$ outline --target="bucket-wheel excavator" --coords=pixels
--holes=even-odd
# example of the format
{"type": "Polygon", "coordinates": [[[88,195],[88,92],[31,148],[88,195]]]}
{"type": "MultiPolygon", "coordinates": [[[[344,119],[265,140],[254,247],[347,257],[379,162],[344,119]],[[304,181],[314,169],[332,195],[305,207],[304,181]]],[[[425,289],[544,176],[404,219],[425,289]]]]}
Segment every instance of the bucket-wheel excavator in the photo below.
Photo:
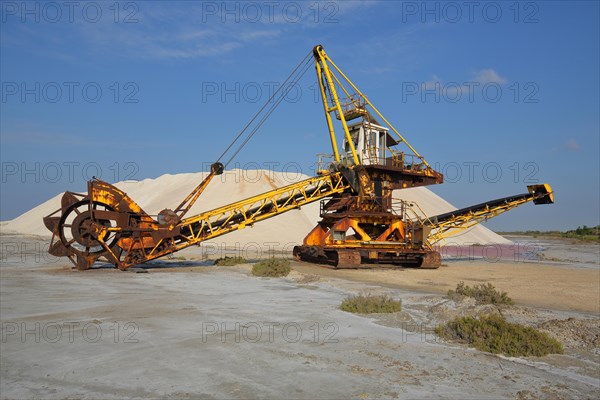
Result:
{"type": "Polygon", "coordinates": [[[44,224],[53,234],[49,254],[68,257],[80,270],[89,269],[97,260],[106,261],[123,270],[240,229],[316,201],[321,201],[321,221],[293,251],[295,259],[342,268],[355,268],[377,264],[412,267],[437,268],[440,264],[440,256],[433,245],[456,232],[529,201],[539,204],[553,204],[553,192],[548,184],[529,186],[529,193],[496,200],[437,216],[411,217],[411,204],[404,202],[398,207],[392,207],[392,191],[399,189],[443,183],[443,176],[432,168],[326,54],[320,44],[308,54],[215,163],[203,181],[174,209],[165,209],[155,216],[149,215],[125,193],[113,185],[98,179],[89,180],[87,194],[66,192],[61,199],[61,208],[44,218],[44,224]],[[225,167],[256,132],[285,96],[285,89],[302,77],[311,64],[315,67],[333,154],[327,163],[320,162],[317,176],[190,217],[185,216],[215,176],[222,174],[225,167]],[[241,144],[225,164],[221,162],[239,140],[241,144]],[[341,132],[343,138],[340,148],[336,132],[341,132]]]}

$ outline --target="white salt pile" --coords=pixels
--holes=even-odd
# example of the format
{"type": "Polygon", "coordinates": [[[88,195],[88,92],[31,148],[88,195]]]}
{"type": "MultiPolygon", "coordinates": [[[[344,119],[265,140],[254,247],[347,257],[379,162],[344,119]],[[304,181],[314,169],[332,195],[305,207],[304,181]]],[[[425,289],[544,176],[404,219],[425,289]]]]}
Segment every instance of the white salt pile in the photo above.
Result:
{"type": "MultiPolygon", "coordinates": [[[[251,243],[264,248],[290,248],[296,244],[301,244],[304,237],[319,221],[319,201],[259,223],[254,226],[222,236],[211,241],[214,245],[232,247],[246,246],[251,243]]],[[[309,177],[301,174],[287,174],[265,170],[231,170],[213,179],[187,216],[190,216],[281,187],[309,177]]],[[[166,174],[154,179],[120,182],[115,185],[126,193],[149,214],[155,215],[164,208],[175,209],[204,177],[205,173],[189,173],[173,175],[166,174]]],[[[62,193],[10,221],[2,222],[0,228],[3,234],[35,235],[48,237],[52,234],[45,228],[42,218],[60,208],[62,193]]],[[[426,215],[432,216],[455,210],[454,206],[432,192],[426,187],[397,190],[393,197],[417,203],[426,215]]],[[[463,244],[512,243],[481,225],[477,225],[469,230],[452,237],[449,241],[455,244],[463,244]]]]}

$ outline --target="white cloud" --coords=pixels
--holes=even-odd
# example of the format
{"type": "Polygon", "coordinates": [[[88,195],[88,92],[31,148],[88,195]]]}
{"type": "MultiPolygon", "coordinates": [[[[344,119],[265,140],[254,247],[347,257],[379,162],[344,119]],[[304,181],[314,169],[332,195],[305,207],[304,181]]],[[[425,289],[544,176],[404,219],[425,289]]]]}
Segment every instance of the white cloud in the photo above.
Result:
{"type": "Polygon", "coordinates": [[[493,69],[482,69],[475,73],[472,80],[481,84],[494,83],[503,84],[507,82],[506,78],[502,77],[493,69]]]}
{"type": "MultiPolygon", "coordinates": [[[[269,40],[280,36],[283,28],[265,17],[257,23],[251,23],[247,14],[229,15],[224,24],[221,19],[222,15],[206,15],[202,8],[202,3],[195,3],[185,7],[172,7],[165,2],[144,2],[137,6],[130,23],[114,21],[115,16],[109,3],[101,3],[103,17],[95,23],[90,23],[80,18],[71,23],[65,22],[54,25],[56,34],[46,35],[42,28],[44,24],[35,25],[13,24],[3,34],[2,46],[26,48],[33,52],[80,63],[84,54],[106,54],[149,59],[186,59],[208,57],[217,57],[245,46],[249,43],[269,40]]],[[[225,3],[213,3],[222,10],[225,17],[225,3]]],[[[130,12],[120,14],[121,19],[129,18],[130,12]]]]}
{"type": "Polygon", "coordinates": [[[506,83],[508,80],[500,75],[493,69],[482,69],[472,75],[468,82],[462,82],[454,81],[444,82],[438,75],[434,74],[430,80],[421,83],[421,90],[430,92],[435,91],[443,91],[444,95],[448,96],[452,98],[466,94],[467,94],[476,89],[477,86],[493,83],[501,85],[506,83]],[[475,83],[479,85],[474,85],[475,83]]]}
{"type": "Polygon", "coordinates": [[[436,75],[434,73],[431,80],[422,83],[421,86],[421,90],[429,90],[427,91],[438,89],[441,87],[442,83],[441,79],[436,75]]]}
{"type": "Polygon", "coordinates": [[[276,37],[280,34],[280,30],[262,30],[258,31],[254,31],[246,33],[242,39],[249,41],[252,40],[270,38],[276,37]]]}
{"type": "Polygon", "coordinates": [[[95,46],[104,48],[108,50],[139,57],[164,59],[169,58],[186,59],[219,56],[244,46],[245,43],[279,36],[279,30],[255,30],[244,33],[240,31],[227,29],[226,25],[218,25],[211,27],[193,28],[190,20],[183,23],[169,25],[167,29],[157,29],[158,22],[150,20],[144,24],[125,26],[113,24],[89,26],[82,27],[84,37],[95,46]]]}

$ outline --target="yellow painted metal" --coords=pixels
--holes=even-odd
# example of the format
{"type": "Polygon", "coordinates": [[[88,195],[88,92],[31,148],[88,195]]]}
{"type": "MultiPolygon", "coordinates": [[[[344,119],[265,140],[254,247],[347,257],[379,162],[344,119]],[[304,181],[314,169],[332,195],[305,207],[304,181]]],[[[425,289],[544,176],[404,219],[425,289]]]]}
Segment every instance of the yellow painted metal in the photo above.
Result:
{"type": "MultiPolygon", "coordinates": [[[[333,102],[332,108],[328,106],[328,101],[326,96],[322,96],[322,100],[326,109],[328,114],[333,111],[337,111],[341,121],[345,136],[351,150],[353,160],[355,165],[360,165],[360,163],[354,144],[350,135],[346,120],[336,91],[331,72],[327,64],[328,58],[321,46],[316,47],[316,52],[318,55],[317,64],[319,64],[327,82],[327,87],[331,95],[331,99],[333,102]]],[[[319,83],[321,87],[321,93],[327,92],[321,77],[319,83]]],[[[331,118],[328,118],[328,124],[332,123],[331,118]]],[[[330,131],[334,128],[330,125],[330,131]]]]}
{"type": "Polygon", "coordinates": [[[377,247],[379,248],[384,247],[397,250],[406,243],[399,241],[405,238],[406,231],[404,222],[398,218],[389,218],[384,221],[378,218],[368,215],[346,217],[339,220],[330,226],[326,226],[320,223],[305,237],[303,244],[307,246],[325,246],[328,248],[354,248],[358,249],[363,248],[377,247]],[[381,224],[383,221],[388,227],[377,236],[373,237],[362,228],[360,224],[366,224],[370,225],[376,223],[381,224]],[[334,233],[340,231],[347,232],[351,227],[358,237],[346,237],[342,240],[335,240],[334,233]],[[391,238],[396,234],[398,238],[391,238]]]}
{"type": "MultiPolygon", "coordinates": [[[[341,70],[330,58],[326,58],[329,62],[335,69],[350,85],[354,89],[358,95],[362,97],[365,101],[376,113],[396,134],[402,142],[404,142],[411,151],[428,167],[429,165],[426,161],[406,140],[397,130],[379,111],[368,99],[352,82],[341,70]]],[[[321,47],[321,51],[324,52],[321,47]]]]}
{"type": "Polygon", "coordinates": [[[211,168],[211,170],[207,177],[189,194],[174,211],[177,215],[178,212],[180,214],[178,216],[180,220],[191,208],[216,174],[215,168],[211,168]]]}
{"type": "Polygon", "coordinates": [[[554,203],[554,194],[552,189],[549,184],[543,184],[546,190],[549,194],[549,197],[551,201],[551,203],[554,203]]]}
{"type": "Polygon", "coordinates": [[[182,232],[185,241],[177,245],[178,249],[237,230],[282,213],[342,192],[350,187],[339,173],[333,173],[311,178],[256,196],[185,219],[178,226],[182,232]],[[189,228],[189,233],[185,234],[187,228],[189,228]],[[235,218],[241,219],[236,222],[235,218]]]}
{"type": "Polygon", "coordinates": [[[530,199],[522,199],[505,205],[463,215],[458,216],[441,224],[434,224],[433,227],[432,232],[428,238],[428,242],[432,245],[436,244],[442,240],[446,239],[470,228],[483,221],[494,217],[532,200],[530,199]]]}
{"type": "Polygon", "coordinates": [[[549,203],[554,203],[554,196],[553,191],[550,185],[548,184],[541,184],[537,185],[532,185],[528,186],[528,189],[530,193],[535,194],[536,192],[541,193],[546,193],[548,198],[549,199],[547,199],[549,203]]]}
{"type": "Polygon", "coordinates": [[[525,197],[494,206],[489,206],[479,210],[459,215],[440,223],[430,223],[432,230],[427,240],[430,245],[434,245],[444,240],[468,229],[483,221],[490,219],[519,206],[535,200],[543,196],[548,195],[553,203],[553,193],[549,184],[543,184],[547,191],[544,194],[525,197]]]}
{"type": "MultiPolygon", "coordinates": [[[[120,247],[128,252],[133,249],[143,252],[143,262],[148,261],[222,235],[238,230],[283,213],[348,190],[350,186],[343,178],[340,172],[326,174],[301,181],[244,200],[211,210],[183,220],[174,226],[170,226],[169,230],[175,231],[177,240],[173,242],[171,235],[157,240],[150,236],[157,229],[157,225],[149,226],[142,230],[146,235],[138,239],[126,237],[119,240],[120,247]],[[163,246],[168,246],[167,252],[163,246]]],[[[125,269],[132,265],[125,261],[120,261],[116,256],[113,261],[119,268],[125,269]]]]}
{"type": "Polygon", "coordinates": [[[90,201],[104,204],[115,207],[120,202],[125,199],[130,212],[135,213],[144,213],[140,206],[128,197],[127,194],[114,186],[102,181],[97,180],[94,183],[93,189],[88,183],[88,191],[90,194],[90,201]]]}
{"type": "Polygon", "coordinates": [[[322,69],[318,63],[316,63],[316,67],[320,90],[323,101],[323,105],[326,119],[330,136],[332,147],[334,154],[334,158],[336,162],[340,162],[340,157],[339,153],[333,125],[330,113],[329,114],[326,98],[326,94],[324,84],[322,78],[322,69]]]}

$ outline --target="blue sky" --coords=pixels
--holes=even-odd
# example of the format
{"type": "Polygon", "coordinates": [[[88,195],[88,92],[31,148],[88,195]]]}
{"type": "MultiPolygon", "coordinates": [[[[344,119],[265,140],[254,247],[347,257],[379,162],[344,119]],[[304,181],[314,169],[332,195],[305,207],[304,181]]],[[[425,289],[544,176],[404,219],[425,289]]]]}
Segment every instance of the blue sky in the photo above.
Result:
{"type": "MultiPolygon", "coordinates": [[[[1,12],[1,138],[2,180],[0,220],[11,219],[64,190],[84,191],[86,178],[96,174],[111,182],[126,178],[141,179],[176,173],[200,171],[217,158],[278,85],[316,44],[322,44],[330,56],[425,158],[447,176],[445,184],[430,188],[459,207],[526,191],[526,183],[549,182],[556,192],[556,205],[534,207],[530,203],[487,223],[492,230],[563,229],[599,224],[599,106],[599,2],[471,2],[395,2],[391,1],[305,2],[81,2],[71,6],[62,2],[3,2],[1,12]]],[[[299,83],[299,90],[280,107],[229,167],[272,168],[313,174],[316,154],[331,152],[321,104],[315,99],[316,77],[312,67],[299,83]]]]}

